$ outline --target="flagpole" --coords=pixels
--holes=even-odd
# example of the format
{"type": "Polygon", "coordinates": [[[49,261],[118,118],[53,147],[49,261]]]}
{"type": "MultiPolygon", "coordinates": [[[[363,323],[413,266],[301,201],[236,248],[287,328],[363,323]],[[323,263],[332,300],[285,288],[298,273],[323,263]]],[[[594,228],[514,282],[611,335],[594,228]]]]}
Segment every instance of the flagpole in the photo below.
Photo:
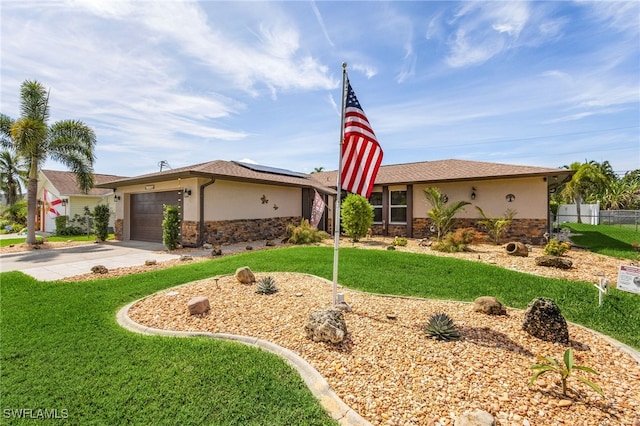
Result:
{"type": "Polygon", "coordinates": [[[341,184],[342,162],[342,148],[344,141],[345,110],[346,106],[347,74],[346,68],[348,63],[344,62],[342,64],[343,71],[341,117],[339,149],[339,158],[337,178],[337,190],[335,206],[334,235],[334,248],[333,271],[332,294],[332,303],[335,307],[337,303],[337,286],[338,274],[339,252],[340,224],[341,196],[341,184]]]}

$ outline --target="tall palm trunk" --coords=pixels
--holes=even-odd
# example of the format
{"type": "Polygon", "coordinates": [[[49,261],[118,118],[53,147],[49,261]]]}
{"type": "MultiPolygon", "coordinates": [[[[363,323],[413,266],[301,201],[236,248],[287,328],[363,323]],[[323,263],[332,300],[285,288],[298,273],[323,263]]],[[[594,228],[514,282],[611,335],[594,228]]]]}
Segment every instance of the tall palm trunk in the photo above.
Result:
{"type": "Polygon", "coordinates": [[[37,160],[32,160],[29,172],[29,175],[27,191],[27,233],[26,244],[36,244],[36,224],[37,202],[36,204],[38,178],[37,177],[37,160]]]}
{"type": "Polygon", "coordinates": [[[581,224],[582,223],[581,216],[581,209],[582,197],[579,193],[575,195],[576,210],[577,218],[577,223],[581,224]]]}

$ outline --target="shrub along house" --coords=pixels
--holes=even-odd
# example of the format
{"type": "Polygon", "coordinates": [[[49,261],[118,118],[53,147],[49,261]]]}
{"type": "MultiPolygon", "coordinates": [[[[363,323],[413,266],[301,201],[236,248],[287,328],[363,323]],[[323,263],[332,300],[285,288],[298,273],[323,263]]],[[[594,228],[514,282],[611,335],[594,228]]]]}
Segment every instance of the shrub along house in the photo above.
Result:
{"type": "MultiPolygon", "coordinates": [[[[288,225],[299,225],[303,218],[309,219],[316,189],[324,197],[335,194],[335,190],[323,185],[309,175],[276,168],[238,162],[218,160],[134,177],[116,179],[95,186],[115,192],[115,235],[117,239],[162,242],[163,205],[178,205],[182,215],[181,239],[183,246],[199,246],[204,243],[221,244],[268,239],[279,239],[285,236],[288,225]]],[[[326,213],[318,228],[326,229],[326,213]]]]}
{"type": "MultiPolygon", "coordinates": [[[[472,203],[455,215],[456,223],[455,228],[472,227],[480,231],[485,231],[477,221],[483,219],[474,206],[479,206],[489,218],[499,218],[510,209],[517,212],[505,237],[524,242],[539,244],[544,242],[544,234],[551,231],[551,219],[549,205],[550,194],[562,183],[570,179],[573,172],[566,169],[547,168],[450,159],[444,160],[381,166],[369,201],[374,207],[375,216],[373,230],[375,235],[423,238],[434,236],[428,214],[431,207],[423,193],[427,187],[437,187],[450,202],[465,201],[472,203]]],[[[320,184],[336,187],[337,170],[313,174],[320,184]]],[[[328,203],[331,209],[334,203],[328,203]]]]}

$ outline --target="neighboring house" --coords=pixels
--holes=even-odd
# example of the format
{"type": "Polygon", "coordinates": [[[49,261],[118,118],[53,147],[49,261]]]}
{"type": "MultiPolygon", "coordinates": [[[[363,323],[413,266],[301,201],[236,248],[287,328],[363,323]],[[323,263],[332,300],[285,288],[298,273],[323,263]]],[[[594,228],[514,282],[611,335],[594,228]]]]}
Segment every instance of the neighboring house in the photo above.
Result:
{"type": "MultiPolygon", "coordinates": [[[[92,211],[97,204],[108,204],[112,213],[115,209],[113,190],[94,187],[85,194],[78,188],[76,177],[73,172],[48,170],[41,170],[38,179],[38,188],[37,192],[38,210],[37,220],[38,224],[38,230],[51,233],[56,233],[56,217],[63,216],[73,219],[75,215],[84,216],[86,206],[92,211]]],[[[112,175],[94,174],[94,184],[98,185],[121,177],[112,175]]],[[[114,214],[110,218],[110,226],[113,227],[114,221],[114,214]]]]}
{"type": "MultiPolygon", "coordinates": [[[[289,225],[298,226],[302,219],[309,219],[316,190],[326,199],[326,195],[335,195],[335,190],[323,185],[308,175],[287,170],[237,162],[219,160],[128,178],[118,179],[95,186],[115,193],[115,234],[117,239],[162,242],[163,205],[178,205],[182,216],[181,237],[183,246],[199,246],[204,243],[221,244],[268,239],[279,239],[285,236],[289,225]]],[[[318,227],[326,229],[326,213],[318,227]]]]}
{"type": "MultiPolygon", "coordinates": [[[[479,206],[489,218],[498,218],[511,209],[517,212],[505,237],[520,241],[539,244],[544,242],[544,234],[551,231],[552,220],[549,205],[549,195],[562,183],[570,179],[574,172],[566,169],[547,168],[450,159],[444,160],[382,166],[378,173],[375,186],[369,200],[374,207],[375,216],[373,230],[374,234],[389,236],[403,236],[417,238],[426,238],[434,235],[428,213],[431,208],[424,194],[424,188],[437,187],[451,202],[466,201],[471,203],[456,215],[456,228],[473,227],[481,231],[486,231],[477,221],[482,218],[474,206],[479,206]]],[[[311,175],[322,184],[335,188],[337,184],[337,170],[311,175]]],[[[334,203],[330,202],[331,214],[334,203]]]]}

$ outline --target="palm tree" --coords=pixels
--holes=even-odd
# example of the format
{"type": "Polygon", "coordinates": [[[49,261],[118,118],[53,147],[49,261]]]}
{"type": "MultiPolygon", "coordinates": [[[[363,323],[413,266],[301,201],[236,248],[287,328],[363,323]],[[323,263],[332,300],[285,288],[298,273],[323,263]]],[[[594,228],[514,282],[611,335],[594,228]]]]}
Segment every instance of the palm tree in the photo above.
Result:
{"type": "Polygon", "coordinates": [[[640,192],[640,184],[633,181],[625,181],[622,179],[617,179],[609,184],[606,189],[602,200],[604,209],[609,210],[616,210],[633,209],[634,207],[636,198],[640,192]]]}
{"type": "Polygon", "coordinates": [[[324,171],[324,167],[322,166],[318,167],[315,167],[313,171],[312,170],[311,174],[319,173],[323,171],[324,171]]]}
{"type": "Polygon", "coordinates": [[[568,168],[576,171],[571,180],[566,185],[563,190],[563,194],[575,202],[576,206],[577,222],[582,224],[580,206],[586,195],[597,191],[597,188],[606,185],[607,181],[599,166],[593,162],[584,162],[586,163],[573,162],[568,168]]]}
{"type": "MultiPolygon", "coordinates": [[[[22,183],[26,186],[27,176],[27,171],[25,165],[24,159],[15,154],[9,150],[2,150],[0,153],[0,190],[6,195],[7,205],[11,208],[22,196],[22,183]]],[[[14,210],[9,210],[9,219],[13,222],[17,222],[17,216],[14,210]]]]}
{"type": "Polygon", "coordinates": [[[432,208],[428,213],[429,216],[432,220],[437,231],[437,238],[439,241],[450,231],[453,226],[453,218],[457,212],[470,203],[465,201],[459,201],[454,203],[450,206],[447,206],[448,199],[445,194],[442,194],[438,188],[430,187],[424,190],[425,195],[432,208]]]}
{"type": "Polygon", "coordinates": [[[49,94],[43,85],[36,81],[24,81],[21,86],[20,102],[21,114],[19,119],[14,120],[4,114],[0,114],[1,144],[3,148],[13,148],[18,155],[24,158],[28,167],[27,202],[27,244],[35,244],[36,202],[38,174],[45,161],[50,158],[63,164],[74,172],[79,187],[84,193],[93,187],[93,168],[96,139],[94,131],[82,122],[75,120],[64,120],[56,122],[51,126],[47,124],[49,117],[49,94]]]}

